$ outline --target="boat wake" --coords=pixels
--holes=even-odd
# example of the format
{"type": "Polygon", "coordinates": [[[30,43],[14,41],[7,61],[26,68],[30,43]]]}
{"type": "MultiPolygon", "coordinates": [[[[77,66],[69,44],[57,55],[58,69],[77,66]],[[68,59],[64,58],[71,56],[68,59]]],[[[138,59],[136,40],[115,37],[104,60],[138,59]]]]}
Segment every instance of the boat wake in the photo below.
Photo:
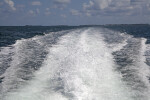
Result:
{"type": "Polygon", "coordinates": [[[2,66],[7,65],[6,69],[1,73],[0,90],[2,100],[150,100],[149,92],[150,94],[149,73],[150,73],[148,64],[145,63],[148,56],[145,56],[146,48],[145,39],[141,38],[135,38],[130,35],[113,31],[107,29],[99,28],[85,28],[69,31],[60,32],[48,34],[44,36],[40,36],[29,39],[20,40],[16,42],[16,44],[11,47],[3,48],[0,53],[4,58],[0,58],[2,66]],[[5,54],[5,52],[9,52],[9,54],[5,54]],[[9,60],[7,59],[10,59],[10,62],[5,62],[9,60]]]}

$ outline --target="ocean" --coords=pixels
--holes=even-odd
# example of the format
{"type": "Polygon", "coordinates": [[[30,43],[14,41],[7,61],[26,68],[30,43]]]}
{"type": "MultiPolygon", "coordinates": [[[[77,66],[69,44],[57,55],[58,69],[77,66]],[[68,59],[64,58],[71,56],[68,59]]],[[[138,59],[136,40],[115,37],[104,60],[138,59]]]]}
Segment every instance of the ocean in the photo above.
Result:
{"type": "Polygon", "coordinates": [[[0,100],[150,100],[150,31],[150,25],[144,24],[133,24],[131,25],[112,25],[70,26],[0,26],[0,100]]]}

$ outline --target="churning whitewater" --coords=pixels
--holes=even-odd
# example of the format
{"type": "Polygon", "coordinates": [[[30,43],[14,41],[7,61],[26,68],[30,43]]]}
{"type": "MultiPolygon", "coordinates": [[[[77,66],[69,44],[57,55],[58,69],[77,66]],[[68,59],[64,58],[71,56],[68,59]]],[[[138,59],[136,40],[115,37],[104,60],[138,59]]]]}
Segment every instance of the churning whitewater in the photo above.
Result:
{"type": "Polygon", "coordinates": [[[144,55],[146,48],[145,41],[147,40],[140,38],[134,38],[131,36],[124,33],[119,33],[109,30],[101,28],[84,28],[68,31],[62,32],[57,38],[53,36],[48,34],[44,36],[35,37],[30,39],[19,40],[12,48],[4,48],[11,51],[12,50],[17,50],[15,54],[13,54],[12,62],[8,68],[3,75],[4,79],[1,85],[1,96],[2,100],[150,100],[149,96],[149,92],[150,88],[148,78],[149,74],[149,66],[144,63],[146,59],[144,55]],[[25,63],[25,61],[32,62],[41,62],[40,67],[33,71],[26,69],[16,67],[14,66],[22,66],[23,62],[25,63]],[[22,81],[20,77],[24,75],[25,79],[25,73],[29,73],[29,79],[22,81]],[[31,55],[36,57],[35,61],[31,61],[31,55]],[[20,58],[20,60],[18,56],[27,56],[29,57],[20,58]],[[37,52],[38,56],[35,56],[35,51],[37,52]],[[29,45],[33,48],[34,49],[29,49],[29,45]],[[36,45],[35,47],[32,47],[31,44],[36,45]],[[12,86],[13,82],[17,84],[12,86]],[[53,43],[49,40],[53,39],[53,43]],[[38,45],[34,43],[38,41],[38,45]],[[41,57],[44,53],[46,55],[41,57]],[[13,65],[15,61],[17,64],[13,65]],[[21,45],[24,44],[24,47],[21,45]],[[22,71],[26,70],[26,72],[22,71]],[[24,50],[25,52],[21,51],[24,50]]]}

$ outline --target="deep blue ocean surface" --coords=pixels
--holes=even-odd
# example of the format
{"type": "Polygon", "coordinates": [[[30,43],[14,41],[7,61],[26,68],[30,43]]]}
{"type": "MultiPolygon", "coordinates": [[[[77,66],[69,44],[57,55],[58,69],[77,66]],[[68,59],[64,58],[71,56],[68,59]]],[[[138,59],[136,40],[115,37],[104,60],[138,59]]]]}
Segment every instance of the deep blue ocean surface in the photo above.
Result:
{"type": "Polygon", "coordinates": [[[33,37],[37,35],[41,35],[45,34],[49,32],[55,32],[63,30],[73,29],[74,28],[78,28],[74,26],[69,26],[71,27],[67,26],[0,26],[0,47],[9,45],[14,44],[16,40],[20,40],[21,38],[25,38],[24,39],[33,37]]]}
{"type": "Polygon", "coordinates": [[[143,37],[147,39],[147,43],[150,43],[150,25],[146,24],[135,24],[129,25],[123,24],[125,25],[105,25],[104,27],[115,30],[121,32],[125,32],[129,34],[134,36],[135,37],[139,37],[139,38],[143,37]]]}
{"type": "Polygon", "coordinates": [[[150,25],[142,24],[132,25],[118,25],[82,26],[0,26],[0,100],[150,100],[150,31],[150,25]]]}

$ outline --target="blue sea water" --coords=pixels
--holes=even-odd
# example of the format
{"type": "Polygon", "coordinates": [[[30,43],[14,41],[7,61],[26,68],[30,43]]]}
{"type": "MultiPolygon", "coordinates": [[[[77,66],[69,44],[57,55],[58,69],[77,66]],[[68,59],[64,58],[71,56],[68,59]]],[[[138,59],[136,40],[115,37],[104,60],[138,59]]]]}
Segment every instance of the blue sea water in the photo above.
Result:
{"type": "Polygon", "coordinates": [[[112,25],[90,26],[1,26],[0,29],[0,100],[150,100],[150,31],[150,25],[142,24],[135,25],[112,25]]]}
{"type": "Polygon", "coordinates": [[[55,32],[63,30],[73,29],[74,28],[78,28],[74,26],[67,27],[69,26],[0,26],[0,47],[9,45],[14,44],[16,40],[20,40],[21,38],[25,38],[24,39],[33,37],[37,35],[41,35],[45,34],[49,32],[55,32]]]}

